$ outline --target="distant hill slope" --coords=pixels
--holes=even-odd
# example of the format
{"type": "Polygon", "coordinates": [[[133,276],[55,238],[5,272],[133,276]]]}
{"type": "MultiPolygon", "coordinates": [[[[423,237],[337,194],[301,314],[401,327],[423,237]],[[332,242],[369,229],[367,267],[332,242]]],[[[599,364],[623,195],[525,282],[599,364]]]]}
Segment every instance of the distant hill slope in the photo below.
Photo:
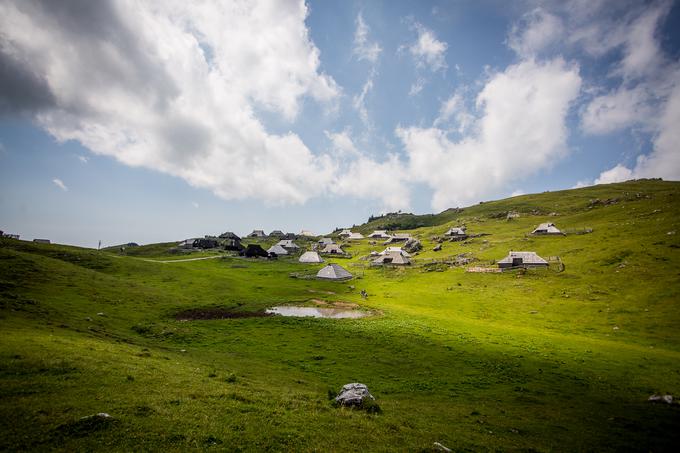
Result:
{"type": "MultiPolygon", "coordinates": [[[[505,217],[510,210],[522,214],[547,215],[554,212],[561,214],[569,214],[590,209],[591,201],[598,200],[604,202],[608,200],[620,201],[637,200],[646,197],[652,197],[656,194],[680,189],[680,182],[674,182],[647,179],[630,181],[622,183],[600,185],[583,188],[523,195],[500,200],[485,202],[465,208],[451,208],[438,214],[430,214],[418,215],[406,213],[392,213],[372,218],[367,222],[352,228],[356,232],[369,233],[376,229],[401,230],[410,230],[423,227],[430,227],[477,217],[494,218],[505,217]]],[[[597,207],[597,202],[591,207],[597,207]]]]}

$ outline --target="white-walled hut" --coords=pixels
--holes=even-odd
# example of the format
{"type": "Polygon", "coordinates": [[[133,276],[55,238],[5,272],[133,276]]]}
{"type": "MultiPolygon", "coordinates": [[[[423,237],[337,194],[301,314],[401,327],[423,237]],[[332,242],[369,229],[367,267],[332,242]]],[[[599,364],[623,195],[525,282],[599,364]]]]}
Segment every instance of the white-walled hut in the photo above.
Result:
{"type": "Polygon", "coordinates": [[[508,255],[496,263],[500,269],[525,268],[548,268],[548,262],[534,252],[530,251],[510,251],[508,255]]]}
{"type": "Polygon", "coordinates": [[[564,233],[555,226],[554,223],[542,223],[536,228],[532,231],[531,235],[564,235],[564,233]]]}
{"type": "Polygon", "coordinates": [[[280,246],[284,248],[289,252],[296,252],[300,247],[291,240],[289,239],[283,239],[285,240],[280,240],[276,245],[280,246]]]}
{"type": "Polygon", "coordinates": [[[301,263],[321,263],[325,261],[320,257],[318,253],[313,251],[307,251],[301,255],[298,261],[301,263]]]}
{"type": "Polygon", "coordinates": [[[453,240],[463,240],[467,238],[468,236],[466,232],[466,228],[464,227],[452,227],[445,233],[444,234],[445,236],[450,238],[453,240]]]}
{"type": "Polygon", "coordinates": [[[326,254],[333,254],[344,255],[345,253],[338,244],[327,244],[321,251],[321,253],[326,254]]]}
{"type": "Polygon", "coordinates": [[[347,229],[343,229],[338,235],[340,237],[349,237],[352,233],[351,231],[347,229]]]}
{"type": "Polygon", "coordinates": [[[377,258],[372,261],[372,264],[377,265],[407,265],[411,264],[409,257],[405,255],[405,252],[399,252],[393,251],[378,256],[377,258]]]}
{"type": "Polygon", "coordinates": [[[276,244],[268,249],[267,248],[267,253],[271,255],[282,256],[288,255],[289,251],[285,249],[285,248],[278,244],[276,244]]]}
{"type": "Polygon", "coordinates": [[[411,257],[411,255],[400,247],[392,246],[390,246],[378,254],[382,256],[386,254],[393,253],[399,253],[409,258],[411,257]]]}
{"type": "Polygon", "coordinates": [[[323,237],[322,238],[318,240],[318,244],[322,246],[325,246],[329,244],[334,244],[333,238],[323,237]]]}
{"type": "Polygon", "coordinates": [[[389,233],[388,235],[387,230],[375,230],[370,234],[367,236],[370,238],[378,238],[386,239],[390,238],[389,233]]]}
{"type": "Polygon", "coordinates": [[[352,278],[352,274],[338,264],[333,263],[326,266],[320,270],[317,274],[317,278],[329,280],[347,280],[352,278]]]}

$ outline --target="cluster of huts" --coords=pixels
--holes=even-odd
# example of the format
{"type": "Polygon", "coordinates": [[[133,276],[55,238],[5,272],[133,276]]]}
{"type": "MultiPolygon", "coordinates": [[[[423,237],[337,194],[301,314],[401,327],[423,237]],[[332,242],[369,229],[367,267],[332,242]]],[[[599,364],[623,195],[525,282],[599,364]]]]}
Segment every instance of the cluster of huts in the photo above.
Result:
{"type": "MultiPolygon", "coordinates": [[[[300,263],[313,264],[324,263],[324,257],[346,255],[342,245],[350,241],[366,239],[373,240],[380,240],[386,248],[381,252],[374,251],[367,257],[372,265],[406,266],[411,264],[412,255],[405,246],[416,240],[407,233],[393,233],[386,230],[376,230],[367,236],[344,228],[336,234],[342,240],[341,244],[336,243],[332,237],[321,237],[317,239],[313,233],[305,230],[298,234],[285,233],[277,229],[266,235],[262,230],[254,230],[245,237],[252,239],[277,239],[279,240],[266,250],[258,243],[242,245],[240,237],[229,231],[216,237],[210,236],[187,240],[181,243],[179,247],[208,249],[218,247],[239,252],[240,256],[273,258],[296,255],[300,263]],[[295,241],[299,239],[304,240],[307,250],[303,250],[295,241]]],[[[510,251],[508,255],[496,263],[500,269],[548,267],[548,261],[531,251],[510,251]]],[[[351,274],[340,265],[333,263],[321,269],[317,275],[318,278],[336,280],[351,278],[351,274]]],[[[470,237],[465,226],[450,227],[443,235],[451,241],[464,241],[470,237]]],[[[564,235],[553,223],[542,223],[532,231],[531,235],[564,235]]]]}

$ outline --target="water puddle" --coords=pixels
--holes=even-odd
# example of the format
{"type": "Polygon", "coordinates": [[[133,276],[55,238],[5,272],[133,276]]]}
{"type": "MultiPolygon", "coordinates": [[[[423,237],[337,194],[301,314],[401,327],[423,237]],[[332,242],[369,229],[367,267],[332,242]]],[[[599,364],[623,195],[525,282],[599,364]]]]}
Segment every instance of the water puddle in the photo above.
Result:
{"type": "Polygon", "coordinates": [[[287,317],[304,317],[327,318],[337,319],[344,318],[349,318],[353,319],[362,318],[370,315],[372,313],[363,311],[347,309],[335,308],[301,307],[297,306],[277,306],[266,310],[265,313],[279,315],[287,317]]]}

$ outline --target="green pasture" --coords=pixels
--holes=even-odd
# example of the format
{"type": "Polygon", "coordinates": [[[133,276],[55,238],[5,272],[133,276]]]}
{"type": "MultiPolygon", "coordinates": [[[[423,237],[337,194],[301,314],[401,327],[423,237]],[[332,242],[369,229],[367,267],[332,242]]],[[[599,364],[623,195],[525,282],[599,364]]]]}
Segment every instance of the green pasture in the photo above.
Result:
{"type": "Polygon", "coordinates": [[[656,393],[680,395],[680,182],[635,181],[575,190],[521,196],[430,216],[399,214],[380,217],[353,230],[365,233],[389,225],[401,226],[424,244],[409,268],[370,267],[366,256],[385,247],[366,238],[347,245],[350,258],[332,258],[356,276],[347,283],[298,278],[323,266],[298,264],[295,257],[255,261],[216,251],[177,256],[169,252],[174,243],[102,251],[0,239],[0,450],[234,451],[430,451],[436,441],[456,451],[675,451],[680,440],[680,406],[648,403],[647,398],[656,393]],[[320,302],[352,302],[373,315],[357,320],[263,317],[194,321],[177,320],[176,314],[187,309],[220,308],[249,314],[279,304],[311,304],[320,302]],[[511,250],[525,250],[560,258],[565,268],[494,274],[473,273],[443,263],[464,253],[483,265],[502,258],[511,250]],[[334,407],[329,398],[350,381],[367,384],[383,411],[376,413],[334,407]],[[447,228],[464,224],[471,234],[487,233],[463,242],[443,242],[441,252],[432,250],[447,228]],[[591,233],[537,238],[527,235],[540,222],[554,222],[562,230],[591,233]],[[112,419],[97,424],[81,418],[103,411],[112,419]],[[217,256],[213,259],[164,263],[154,261],[217,256]],[[518,211],[521,217],[507,221],[507,211],[518,211]]]}

